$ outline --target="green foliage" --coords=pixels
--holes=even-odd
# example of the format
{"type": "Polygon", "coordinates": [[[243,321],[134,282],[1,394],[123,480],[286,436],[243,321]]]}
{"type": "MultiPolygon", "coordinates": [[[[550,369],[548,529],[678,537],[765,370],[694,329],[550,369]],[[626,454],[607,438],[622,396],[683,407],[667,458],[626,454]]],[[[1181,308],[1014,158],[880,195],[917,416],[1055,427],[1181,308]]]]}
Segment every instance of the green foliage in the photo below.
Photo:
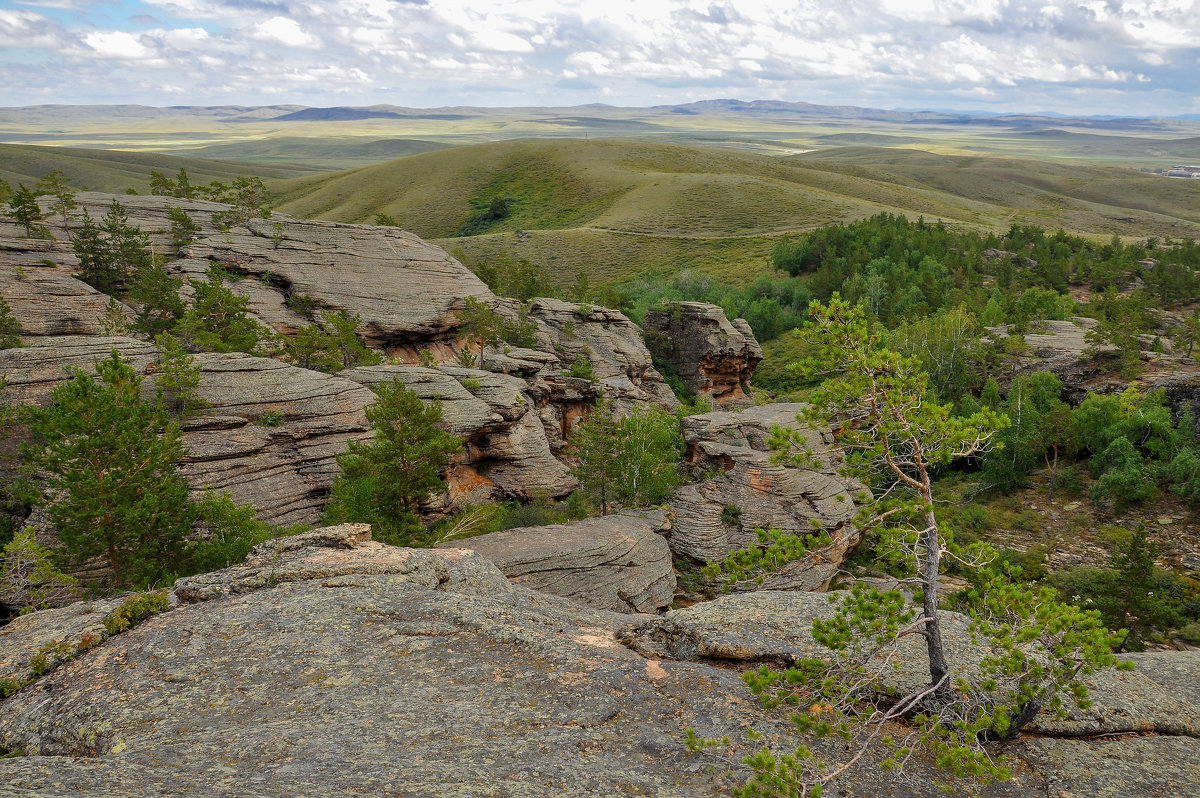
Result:
{"type": "Polygon", "coordinates": [[[196,302],[184,313],[173,333],[192,351],[238,352],[255,353],[261,343],[272,338],[271,332],[248,315],[248,299],[235,294],[224,284],[228,274],[219,264],[210,264],[206,274],[207,281],[192,281],[196,302]]]}
{"type": "Polygon", "coordinates": [[[537,297],[551,297],[556,295],[547,270],[525,259],[513,259],[504,255],[499,255],[484,262],[471,264],[471,268],[496,295],[514,298],[525,302],[537,297]]]}
{"type": "Polygon", "coordinates": [[[344,309],[338,311],[322,310],[318,321],[299,329],[295,335],[285,340],[284,347],[288,359],[299,366],[332,373],[347,368],[363,365],[376,365],[382,361],[381,355],[365,346],[357,336],[357,329],[362,321],[358,314],[351,315],[344,309]]]}
{"type": "Polygon", "coordinates": [[[589,354],[590,352],[581,352],[577,354],[570,367],[565,373],[569,376],[588,380],[595,383],[596,379],[589,354]]]}
{"type": "Polygon", "coordinates": [[[980,387],[989,370],[990,362],[994,354],[984,342],[984,331],[974,315],[962,304],[954,308],[943,308],[933,315],[911,321],[905,320],[887,337],[888,347],[904,356],[915,357],[928,375],[930,388],[941,401],[952,401],[980,387]]]}
{"type": "Polygon", "coordinates": [[[25,227],[26,237],[37,238],[50,238],[49,230],[40,224],[45,218],[37,199],[37,192],[26,187],[23,183],[19,183],[17,188],[12,194],[8,202],[10,214],[17,223],[25,227]]]}
{"type": "Polygon", "coordinates": [[[194,241],[197,235],[201,230],[201,226],[197,223],[180,207],[172,205],[167,207],[167,218],[170,223],[169,231],[171,238],[171,247],[176,252],[194,241]]]}
{"type": "Polygon", "coordinates": [[[1095,356],[1101,353],[1103,347],[1115,347],[1122,376],[1134,377],[1140,367],[1141,349],[1139,336],[1148,326],[1146,298],[1139,293],[1126,297],[1117,296],[1111,288],[1097,304],[1101,321],[1085,335],[1089,346],[1088,354],[1095,356]]]}
{"type": "MultiPolygon", "coordinates": [[[[756,529],[757,545],[731,552],[724,561],[707,563],[701,572],[708,579],[720,582],[726,592],[733,588],[749,585],[761,586],[767,576],[778,573],[790,563],[807,557],[814,551],[831,543],[828,533],[818,529],[811,535],[799,536],[776,529],[756,529]]],[[[727,517],[728,506],[722,514],[723,524],[732,525],[727,517]]]]}
{"type": "Polygon", "coordinates": [[[183,420],[191,417],[210,405],[201,397],[198,390],[201,378],[201,365],[189,354],[179,340],[167,334],[161,334],[155,337],[155,344],[159,354],[154,381],[157,388],[159,401],[175,418],[183,420]]]}
{"type": "Polygon", "coordinates": [[[228,491],[217,495],[210,491],[193,504],[201,533],[189,545],[187,553],[189,572],[205,573],[242,562],[253,547],[264,541],[304,531],[305,527],[297,526],[289,528],[280,527],[256,519],[253,506],[235,504],[228,491]]]}
{"type": "MultiPolygon", "coordinates": [[[[919,614],[898,591],[883,592],[860,583],[838,598],[832,618],[813,621],[813,638],[829,650],[828,655],[802,661],[784,672],[765,667],[746,676],[747,683],[768,708],[782,708],[799,735],[837,736],[846,741],[846,761],[828,768],[803,743],[792,753],[778,757],[767,745],[743,760],[754,773],[741,795],[794,795],[832,782],[872,744],[891,749],[884,765],[901,768],[916,747],[926,749],[952,776],[980,783],[1009,777],[1009,770],[984,747],[985,740],[1013,736],[1040,711],[1062,712],[1064,694],[1084,704],[1087,697],[1081,678],[1113,662],[1110,637],[1096,615],[1053,601],[1053,590],[1027,588],[996,572],[985,573],[967,599],[973,637],[988,648],[977,678],[953,671],[942,650],[937,581],[943,554],[953,550],[962,562],[994,560],[996,554],[983,544],[966,551],[952,548],[940,530],[933,497],[933,470],[986,449],[1004,419],[987,406],[964,418],[932,400],[920,362],[882,347],[878,335],[871,332],[864,311],[833,295],[827,307],[814,302],[804,334],[813,355],[799,369],[828,377],[810,395],[811,406],[799,416],[809,429],[832,428],[835,446],[827,456],[815,451],[802,431],[775,427],[770,442],[778,461],[810,465],[826,456],[845,474],[857,477],[875,492],[861,494],[857,523],[882,530],[881,555],[910,572],[922,604],[919,614]],[[901,639],[912,634],[924,635],[931,680],[923,687],[901,697],[889,680],[901,639]],[[912,728],[901,743],[885,735],[886,723],[906,717],[912,728]]],[[[734,580],[757,579],[761,572],[807,555],[822,539],[804,541],[775,533],[760,533],[760,546],[708,569],[734,580]]]]}
{"type": "Polygon", "coordinates": [[[595,502],[603,515],[607,515],[611,505],[649,506],[665,501],[682,482],[679,466],[684,446],[677,419],[671,414],[656,408],[639,409],[622,418],[615,418],[606,404],[600,403],[570,435],[571,451],[579,463],[571,472],[580,481],[582,494],[595,502]]]}
{"type": "Polygon", "coordinates": [[[114,610],[105,617],[103,624],[109,635],[115,635],[133,628],[149,618],[167,611],[170,607],[165,591],[138,593],[128,597],[114,610]]]}
{"type": "Polygon", "coordinates": [[[192,199],[206,192],[203,187],[196,187],[192,185],[185,169],[181,168],[175,179],[168,177],[162,173],[155,170],[150,171],[150,191],[151,195],[167,196],[185,199],[192,199]]]}
{"type": "Polygon", "coordinates": [[[102,335],[113,337],[125,337],[134,333],[135,327],[128,317],[126,309],[114,298],[110,296],[106,303],[104,312],[97,322],[102,335]]]}
{"type": "Polygon", "coordinates": [[[395,545],[420,545],[428,543],[419,515],[420,506],[432,493],[444,491],[446,484],[440,475],[449,464],[450,456],[462,448],[462,440],[437,427],[442,417],[441,405],[436,401],[426,405],[397,378],[376,387],[377,400],[365,409],[375,432],[373,441],[351,441],[346,452],[337,457],[342,470],[334,485],[326,513],[326,522],[370,522],[375,540],[395,545]]]}
{"type": "Polygon", "coordinates": [[[162,265],[156,260],[148,263],[139,269],[129,293],[130,298],[141,305],[134,324],[139,332],[152,338],[171,331],[185,313],[185,308],[178,292],[182,285],[182,279],[170,277],[162,265]]]}
{"type": "MultiPolygon", "coordinates": [[[[102,292],[112,295],[123,291],[138,274],[154,266],[148,234],[130,223],[124,207],[115,198],[104,216],[97,225],[85,209],[80,227],[73,241],[73,249],[79,260],[80,279],[102,292]]],[[[158,283],[167,280],[164,273],[158,283]]]]}
{"type": "Polygon", "coordinates": [[[537,324],[528,320],[528,306],[522,305],[518,308],[516,318],[511,319],[497,312],[488,304],[479,301],[474,297],[468,296],[465,300],[463,311],[458,312],[463,334],[481,339],[482,347],[479,356],[479,367],[484,369],[484,347],[497,347],[504,343],[508,343],[518,347],[531,348],[537,345],[536,333],[537,324]]]}
{"type": "Polygon", "coordinates": [[[2,295],[0,295],[0,349],[14,348],[22,346],[20,335],[22,329],[13,312],[11,307],[2,295]]]}
{"type": "Polygon", "coordinates": [[[1001,404],[994,392],[992,409],[1004,413],[1010,424],[996,435],[997,446],[984,459],[984,472],[990,485],[1004,491],[1024,484],[1029,473],[1042,464],[1056,463],[1059,455],[1073,453],[1077,440],[1069,406],[1060,399],[1064,389],[1061,380],[1050,372],[1041,371],[1015,378],[1010,385],[1008,396],[1001,404]]]}
{"type": "Polygon", "coordinates": [[[260,426],[269,427],[276,427],[281,426],[285,418],[283,412],[276,410],[268,410],[254,422],[260,426]]]}
{"type": "Polygon", "coordinates": [[[230,209],[213,214],[213,222],[219,227],[226,230],[235,225],[244,225],[252,218],[270,216],[265,204],[269,194],[263,182],[258,176],[240,176],[235,178],[229,187],[215,181],[205,190],[210,200],[232,204],[230,209]]]}
{"type": "Polygon", "coordinates": [[[1148,539],[1146,527],[1143,523],[1131,532],[1121,531],[1107,568],[1077,567],[1055,573],[1048,579],[1063,600],[1097,611],[1107,627],[1122,636],[1121,648],[1135,651],[1141,650],[1148,639],[1184,626],[1200,614],[1200,606],[1195,602],[1200,592],[1186,580],[1158,566],[1155,561],[1160,552],[1158,545],[1148,539]]]}
{"type": "Polygon", "coordinates": [[[149,584],[165,577],[178,568],[192,518],[187,503],[188,487],[174,469],[183,454],[178,432],[163,406],[141,400],[141,379],[114,349],[110,358],[97,364],[100,380],[78,369],[73,379],[52,390],[50,406],[35,413],[31,427],[37,445],[25,448],[27,459],[46,474],[47,495],[53,497],[49,512],[68,560],[81,564],[99,556],[111,568],[117,585],[149,584]]]}
{"type": "Polygon", "coordinates": [[[62,171],[54,170],[44,175],[38,182],[35,188],[36,193],[40,195],[48,195],[52,198],[48,209],[51,214],[59,216],[64,231],[70,239],[72,235],[70,224],[70,212],[79,207],[74,190],[70,188],[62,171]]]}
{"type": "Polygon", "coordinates": [[[498,222],[508,217],[512,210],[514,201],[512,197],[493,195],[471,198],[470,203],[472,209],[470,215],[463,223],[459,231],[459,235],[466,236],[476,235],[486,232],[498,222]]]}
{"type": "Polygon", "coordinates": [[[13,539],[6,544],[0,557],[0,607],[4,612],[0,614],[15,615],[46,607],[69,598],[74,594],[76,580],[62,573],[54,566],[50,551],[36,543],[34,527],[27,527],[14,534],[13,539]]]}

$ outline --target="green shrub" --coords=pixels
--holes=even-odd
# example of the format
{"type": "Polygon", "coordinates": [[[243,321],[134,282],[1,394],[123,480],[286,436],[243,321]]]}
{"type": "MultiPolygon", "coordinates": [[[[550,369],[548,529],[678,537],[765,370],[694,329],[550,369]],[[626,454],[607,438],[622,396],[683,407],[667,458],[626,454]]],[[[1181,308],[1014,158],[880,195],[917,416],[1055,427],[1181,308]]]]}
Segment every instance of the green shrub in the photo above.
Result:
{"type": "Polygon", "coordinates": [[[115,635],[135,627],[148,618],[169,610],[169,605],[165,590],[148,593],[140,593],[129,596],[118,608],[113,611],[104,619],[103,624],[107,632],[111,635],[115,635]]]}

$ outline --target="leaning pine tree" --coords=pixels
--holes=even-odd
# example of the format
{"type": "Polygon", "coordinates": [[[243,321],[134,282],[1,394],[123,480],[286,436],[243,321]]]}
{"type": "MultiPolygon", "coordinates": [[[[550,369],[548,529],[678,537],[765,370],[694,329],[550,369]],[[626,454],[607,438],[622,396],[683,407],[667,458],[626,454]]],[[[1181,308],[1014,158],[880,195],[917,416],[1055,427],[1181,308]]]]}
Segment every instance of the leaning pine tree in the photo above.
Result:
{"type": "MultiPolygon", "coordinates": [[[[1010,575],[986,570],[995,553],[983,544],[966,551],[956,549],[938,527],[933,478],[937,469],[984,450],[1006,420],[987,409],[963,419],[928,396],[928,380],[917,361],[883,348],[861,309],[834,295],[827,307],[814,302],[803,335],[816,354],[798,367],[810,377],[825,376],[798,420],[811,428],[830,428],[843,472],[871,488],[860,495],[859,523],[879,532],[879,551],[911,574],[901,582],[920,604],[914,607],[899,590],[884,591],[861,583],[831,599],[837,605],[831,619],[812,621],[812,638],[829,650],[825,656],[803,659],[784,672],[765,667],[746,674],[745,681],[766,707],[787,709],[790,729],[806,737],[840,737],[837,761],[825,762],[806,743],[772,739],[743,761],[751,776],[737,796],[815,796],[872,750],[885,767],[900,768],[921,749],[954,776],[980,782],[1008,778],[1003,756],[989,750],[988,742],[1013,737],[1041,711],[1064,713],[1063,693],[1085,706],[1088,694],[1080,678],[1113,663],[1112,638],[1095,614],[1056,602],[1053,590],[1022,585],[1010,575]],[[938,577],[945,556],[985,569],[968,601],[976,661],[958,651],[951,668],[942,634],[938,577]],[[904,643],[915,638],[922,641],[930,678],[908,692],[896,689],[895,664],[915,655],[904,643]]],[[[761,540],[774,551],[754,558],[734,553],[723,565],[733,579],[745,579],[747,563],[777,563],[806,554],[804,545],[769,534],[761,540]]],[[[781,460],[801,465],[814,462],[800,432],[776,427],[771,442],[781,460]]],[[[709,750],[730,745],[728,740],[702,740],[688,730],[691,748],[709,750]]]]}

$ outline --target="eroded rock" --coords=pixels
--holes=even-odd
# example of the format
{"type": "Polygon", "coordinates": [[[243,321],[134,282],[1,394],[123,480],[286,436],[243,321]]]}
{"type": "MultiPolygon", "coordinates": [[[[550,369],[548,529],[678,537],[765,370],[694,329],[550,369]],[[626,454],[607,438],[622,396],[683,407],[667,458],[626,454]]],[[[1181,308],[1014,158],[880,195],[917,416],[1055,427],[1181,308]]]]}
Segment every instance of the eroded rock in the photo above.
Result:
{"type": "Polygon", "coordinates": [[[851,523],[857,510],[854,498],[863,486],[838,474],[828,458],[828,445],[821,434],[803,429],[806,442],[823,465],[816,469],[772,464],[766,441],[773,424],[799,428],[795,418],[803,404],[770,404],[735,412],[717,412],[687,417],[682,421],[688,461],[698,472],[721,472],[719,476],[680,488],[670,502],[673,519],[667,538],[674,553],[700,563],[723,559],[731,552],[757,543],[756,529],[779,529],[790,534],[811,535],[814,521],[830,534],[831,542],[810,557],[793,562],[781,572],[765,579],[761,588],[815,590],[824,589],[863,534],[851,523]]]}
{"type": "Polygon", "coordinates": [[[619,612],[653,612],[672,603],[676,582],[670,552],[664,539],[655,531],[660,524],[651,519],[635,515],[612,515],[560,525],[509,529],[446,544],[470,549],[491,560],[513,583],[574,600],[591,607],[619,612]]]}
{"type": "Polygon", "coordinates": [[[720,306],[698,302],[674,302],[648,310],[644,322],[646,340],[654,355],[672,363],[686,386],[698,395],[710,396],[720,406],[746,399],[745,389],[764,354],[745,319],[728,320],[720,306]]]}

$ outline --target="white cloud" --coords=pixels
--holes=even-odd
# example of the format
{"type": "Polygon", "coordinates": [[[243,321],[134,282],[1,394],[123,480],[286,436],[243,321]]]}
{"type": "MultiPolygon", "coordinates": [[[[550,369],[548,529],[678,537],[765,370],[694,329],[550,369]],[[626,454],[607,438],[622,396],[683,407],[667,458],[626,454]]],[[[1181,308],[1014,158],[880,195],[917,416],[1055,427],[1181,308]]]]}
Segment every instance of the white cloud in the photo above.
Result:
{"type": "MultiPolygon", "coordinates": [[[[380,102],[382,89],[399,86],[385,100],[402,104],[487,103],[487,91],[526,92],[540,103],[592,101],[601,96],[632,104],[714,96],[770,97],[913,106],[945,96],[986,98],[994,103],[1039,96],[1068,98],[1067,88],[1119,86],[1160,103],[1169,96],[1190,104],[1200,79],[1191,77],[1200,47],[1200,0],[842,0],[758,0],[752,4],[725,0],[490,0],[199,0],[142,0],[155,9],[155,20],[110,22],[111,7],[80,0],[17,0],[21,3],[78,7],[71,23],[57,23],[31,10],[0,10],[0,66],[54,61],[64,98],[72,91],[153,102],[145,86],[184,87],[200,102],[254,102],[254,93],[269,84],[281,96],[302,85],[290,99],[311,104],[332,101],[380,102]],[[216,64],[226,74],[218,86],[210,81],[216,64]],[[131,62],[139,64],[136,77],[123,70],[131,62]]],[[[28,94],[44,101],[45,84],[28,94]]],[[[22,96],[19,84],[7,95],[22,96]]]]}
{"type": "Polygon", "coordinates": [[[253,26],[251,35],[255,38],[265,41],[274,41],[289,47],[304,48],[314,48],[319,47],[320,43],[318,39],[306,32],[295,20],[279,16],[275,16],[253,26]]]}

